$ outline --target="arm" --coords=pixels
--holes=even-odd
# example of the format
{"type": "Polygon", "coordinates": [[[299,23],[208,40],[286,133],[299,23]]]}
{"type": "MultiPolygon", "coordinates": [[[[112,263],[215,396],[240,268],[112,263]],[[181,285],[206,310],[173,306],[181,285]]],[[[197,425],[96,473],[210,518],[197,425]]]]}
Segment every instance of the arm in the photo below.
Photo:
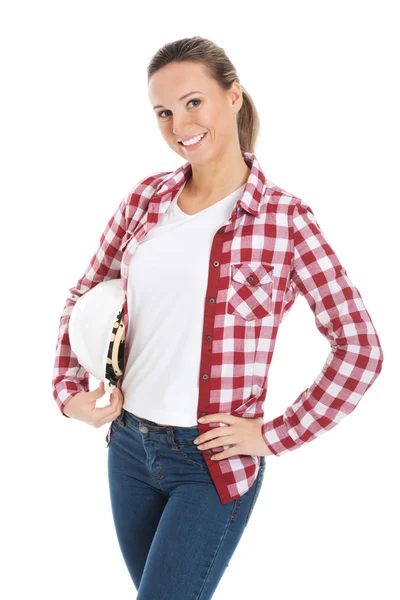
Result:
{"type": "Polygon", "coordinates": [[[142,180],[132,188],[122,201],[110,219],[100,239],[99,245],[84,273],[75,286],[69,290],[70,294],[61,315],[57,340],[52,382],[53,396],[63,416],[69,418],[63,411],[64,407],[76,393],[89,391],[89,373],[78,363],[77,358],[71,349],[68,331],[68,324],[73,307],[80,296],[102,281],[120,277],[120,269],[123,252],[122,241],[128,226],[131,230],[138,215],[142,214],[142,210],[137,210],[143,194],[147,199],[152,192],[151,184],[156,178],[157,173],[142,180]]]}
{"type": "Polygon", "coordinates": [[[281,455],[302,445],[334,427],[344,417],[353,411],[362,397],[382,370],[383,354],[380,341],[369,314],[364,305],[358,290],[352,283],[334,251],[327,241],[310,207],[303,200],[296,199],[293,216],[293,261],[287,307],[291,306],[299,293],[304,296],[314,314],[317,328],[329,341],[331,349],[323,368],[311,386],[303,391],[281,416],[263,424],[262,431],[264,441],[275,455],[281,455]]]}
{"type": "Polygon", "coordinates": [[[84,273],[75,286],[69,290],[70,294],[61,315],[56,350],[52,381],[53,391],[53,396],[63,416],[69,418],[63,411],[66,404],[75,394],[84,391],[89,391],[89,373],[78,363],[77,359],[70,346],[68,327],[70,317],[73,307],[80,296],[92,288],[98,283],[107,279],[118,278],[122,254],[119,249],[120,243],[125,232],[125,209],[127,198],[124,198],[111,218],[101,236],[99,246],[84,273]]]}

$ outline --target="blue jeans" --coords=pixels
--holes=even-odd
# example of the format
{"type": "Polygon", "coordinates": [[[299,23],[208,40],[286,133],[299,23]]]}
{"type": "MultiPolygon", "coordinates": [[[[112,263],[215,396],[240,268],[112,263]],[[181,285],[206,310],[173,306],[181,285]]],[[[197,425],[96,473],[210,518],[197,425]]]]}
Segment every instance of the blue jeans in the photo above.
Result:
{"type": "MultiPolygon", "coordinates": [[[[261,462],[258,477],[250,489],[242,496],[226,504],[222,504],[202,454],[193,442],[199,434],[198,427],[163,427],[123,409],[121,415],[112,423],[108,456],[108,475],[112,513],[118,541],[125,563],[138,594],[137,600],[208,600],[212,597],[247,525],[261,488],[265,466],[265,456],[260,457],[261,462]]],[[[250,564],[242,572],[250,572],[250,564]]]]}

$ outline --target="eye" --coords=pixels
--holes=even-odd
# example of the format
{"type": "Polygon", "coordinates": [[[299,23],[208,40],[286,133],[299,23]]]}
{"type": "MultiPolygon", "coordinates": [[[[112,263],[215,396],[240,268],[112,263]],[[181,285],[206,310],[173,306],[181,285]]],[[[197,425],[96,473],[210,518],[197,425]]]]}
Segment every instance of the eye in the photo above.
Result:
{"type": "MultiPolygon", "coordinates": [[[[158,117],[161,119],[163,119],[162,114],[166,112],[172,112],[168,110],[163,110],[158,113],[158,117]]],[[[201,103],[201,100],[197,99],[193,99],[187,102],[189,103],[186,104],[190,104],[192,102],[196,102],[201,103]]],[[[196,106],[198,106],[197,104],[196,106]]]]}
{"type": "MultiPolygon", "coordinates": [[[[188,104],[192,102],[196,102],[201,103],[201,100],[197,99],[193,99],[189,101],[188,104]]],[[[197,104],[196,106],[198,106],[197,104]]]]}

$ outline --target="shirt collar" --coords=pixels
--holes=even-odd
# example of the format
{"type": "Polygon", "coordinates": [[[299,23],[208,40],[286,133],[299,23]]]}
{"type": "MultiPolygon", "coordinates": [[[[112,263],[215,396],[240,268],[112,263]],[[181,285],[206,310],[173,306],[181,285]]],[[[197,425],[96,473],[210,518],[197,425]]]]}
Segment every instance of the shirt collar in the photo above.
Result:
{"type": "MultiPolygon", "coordinates": [[[[250,169],[251,169],[244,189],[241,197],[237,202],[245,210],[255,216],[259,216],[261,200],[265,194],[269,183],[265,176],[255,153],[241,151],[243,158],[250,169]]],[[[189,177],[191,172],[191,166],[190,162],[186,162],[174,171],[169,173],[163,177],[160,187],[156,189],[156,191],[153,197],[161,196],[161,203],[165,196],[176,188],[181,187],[185,184],[189,177]]]]}

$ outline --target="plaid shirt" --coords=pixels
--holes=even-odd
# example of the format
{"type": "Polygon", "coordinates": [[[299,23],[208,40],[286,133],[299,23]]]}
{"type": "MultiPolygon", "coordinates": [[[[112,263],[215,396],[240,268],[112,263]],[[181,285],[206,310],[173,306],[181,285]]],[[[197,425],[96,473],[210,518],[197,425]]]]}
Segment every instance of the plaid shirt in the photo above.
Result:
{"type": "MultiPolygon", "coordinates": [[[[305,202],[267,180],[254,153],[241,152],[251,170],[245,188],[228,221],[216,231],[210,253],[208,283],[206,291],[199,379],[198,416],[223,412],[246,418],[262,418],[269,373],[279,326],[299,294],[303,295],[314,314],[316,326],[329,342],[331,349],[324,366],[314,382],[298,396],[282,415],[263,423],[261,431],[268,449],[277,456],[296,449],[332,428],[353,410],[381,371],[383,354],[378,336],[358,290],[352,283],[334,251],[327,241],[310,207],[305,202]]],[[[89,390],[89,374],[78,362],[69,344],[68,321],[74,304],[80,296],[100,282],[113,278],[121,278],[126,293],[129,261],[137,246],[165,212],[190,175],[191,165],[187,162],[173,172],[157,172],[141,180],[124,198],[105,228],[98,247],[82,277],[70,291],[60,322],[53,375],[53,396],[62,414],[64,406],[75,393],[89,390]]],[[[228,503],[247,492],[257,477],[261,457],[240,454],[217,461],[210,460],[211,455],[226,450],[228,445],[202,451],[222,504],[228,503]]],[[[198,426],[200,434],[214,427],[223,427],[227,424],[216,422],[198,426]]],[[[125,293],[125,327],[127,332],[129,318],[125,293]]],[[[108,447],[110,426],[106,438],[108,447]]],[[[123,376],[117,383],[120,389],[123,376]]]]}

